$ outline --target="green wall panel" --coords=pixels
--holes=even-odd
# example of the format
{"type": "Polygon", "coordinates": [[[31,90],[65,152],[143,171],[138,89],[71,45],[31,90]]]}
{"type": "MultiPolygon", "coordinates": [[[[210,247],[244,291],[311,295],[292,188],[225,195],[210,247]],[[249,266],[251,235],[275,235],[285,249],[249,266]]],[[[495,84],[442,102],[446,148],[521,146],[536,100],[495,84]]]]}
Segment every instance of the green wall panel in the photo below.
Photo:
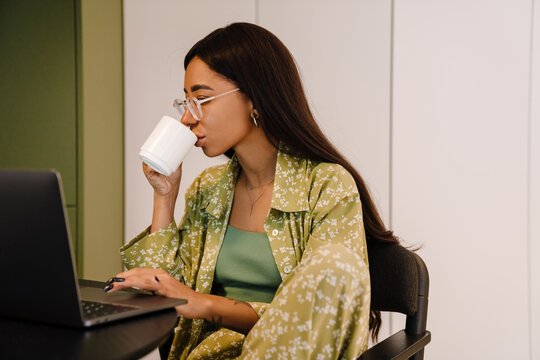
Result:
{"type": "Polygon", "coordinates": [[[69,220],[79,276],[96,279],[102,279],[122,270],[118,249],[123,241],[123,68],[122,0],[0,0],[0,168],[57,169],[62,177],[69,220]]]}
{"type": "Polygon", "coordinates": [[[75,12],[73,0],[40,1],[36,0],[0,0],[0,154],[0,168],[55,168],[61,173],[67,204],[76,205],[77,175],[77,147],[75,30],[75,12]]]}

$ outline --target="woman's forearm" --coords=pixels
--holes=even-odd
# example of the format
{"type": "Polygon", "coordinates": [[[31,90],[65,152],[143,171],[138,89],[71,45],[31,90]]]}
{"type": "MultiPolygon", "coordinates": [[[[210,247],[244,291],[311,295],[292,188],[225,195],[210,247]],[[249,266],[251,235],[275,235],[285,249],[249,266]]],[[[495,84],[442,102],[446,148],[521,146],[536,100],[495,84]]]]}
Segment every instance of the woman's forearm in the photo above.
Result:
{"type": "Polygon", "coordinates": [[[132,287],[154,291],[158,295],[177,298],[186,299],[187,303],[175,307],[178,314],[190,319],[204,319],[214,324],[216,328],[225,327],[246,334],[248,333],[259,319],[259,316],[249,303],[246,302],[209,294],[203,294],[194,290],[180,282],[163,269],[136,268],[118,274],[110,280],[110,284],[106,291],[113,292],[132,287]]]}
{"type": "Polygon", "coordinates": [[[246,302],[214,295],[200,294],[204,298],[205,308],[205,315],[202,317],[217,327],[224,327],[245,334],[249,332],[258,320],[260,318],[250,304],[246,302]]]}
{"type": "Polygon", "coordinates": [[[152,223],[150,232],[153,233],[158,230],[163,228],[170,224],[174,219],[174,211],[177,195],[177,193],[170,194],[165,196],[159,195],[155,191],[154,196],[154,205],[153,210],[152,223]]]}

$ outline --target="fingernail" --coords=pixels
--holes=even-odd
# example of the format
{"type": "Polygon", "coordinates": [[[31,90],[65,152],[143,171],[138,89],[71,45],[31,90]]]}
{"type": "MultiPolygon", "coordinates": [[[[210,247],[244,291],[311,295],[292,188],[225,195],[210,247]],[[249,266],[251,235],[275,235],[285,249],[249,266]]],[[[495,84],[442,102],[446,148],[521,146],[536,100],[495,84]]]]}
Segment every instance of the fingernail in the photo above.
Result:
{"type": "Polygon", "coordinates": [[[106,285],[109,285],[114,282],[122,282],[126,280],[124,278],[120,278],[114,277],[110,279],[106,282],[106,285]]]}
{"type": "Polygon", "coordinates": [[[114,286],[115,285],[111,284],[107,286],[102,290],[105,292],[107,292],[111,290],[114,286]]]}

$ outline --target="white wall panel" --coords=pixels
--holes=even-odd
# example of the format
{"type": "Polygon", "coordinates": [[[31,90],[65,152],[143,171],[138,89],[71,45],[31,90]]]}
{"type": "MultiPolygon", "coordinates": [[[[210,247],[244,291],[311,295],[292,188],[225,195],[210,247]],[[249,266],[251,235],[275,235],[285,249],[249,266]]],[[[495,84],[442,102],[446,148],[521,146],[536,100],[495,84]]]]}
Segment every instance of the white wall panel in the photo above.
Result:
{"type": "Polygon", "coordinates": [[[533,31],[532,71],[531,118],[530,127],[531,131],[530,136],[530,154],[529,163],[531,168],[529,181],[530,187],[530,205],[529,226],[530,232],[529,236],[530,252],[529,256],[531,267],[530,279],[531,293],[531,359],[540,359],[540,1],[534,0],[534,7],[533,31]]]}
{"type": "MultiPolygon", "coordinates": [[[[138,157],[139,148],[163,115],[178,116],[172,106],[173,98],[183,97],[183,80],[184,76],[183,59],[188,50],[199,40],[215,29],[236,21],[255,22],[255,2],[251,0],[238,0],[222,2],[208,0],[196,1],[163,0],[159,1],[130,0],[124,2],[125,113],[125,228],[126,240],[130,239],[151,223],[153,193],[142,172],[141,163],[138,157]]],[[[223,162],[223,158],[208,159],[198,148],[191,151],[183,165],[183,176],[176,211],[176,220],[180,222],[183,212],[185,190],[202,170],[212,165],[223,162]]]]}
{"type": "Polygon", "coordinates": [[[528,315],[527,218],[527,142],[531,1],[502,0],[494,1],[481,0],[457,1],[401,0],[395,4],[393,120],[393,217],[395,230],[407,240],[424,245],[420,253],[424,257],[431,275],[431,287],[428,326],[433,333],[433,341],[426,350],[426,358],[443,359],[467,358],[474,359],[529,358],[528,315]]]}
{"type": "MultiPolygon", "coordinates": [[[[353,164],[367,182],[384,219],[388,224],[389,204],[389,135],[390,113],[390,57],[391,11],[390,0],[334,1],[315,1],[259,0],[259,24],[271,31],[282,40],[295,57],[304,82],[304,86],[316,118],[321,127],[331,140],[353,164]]],[[[388,335],[388,316],[384,316],[380,339],[388,335]]]]}

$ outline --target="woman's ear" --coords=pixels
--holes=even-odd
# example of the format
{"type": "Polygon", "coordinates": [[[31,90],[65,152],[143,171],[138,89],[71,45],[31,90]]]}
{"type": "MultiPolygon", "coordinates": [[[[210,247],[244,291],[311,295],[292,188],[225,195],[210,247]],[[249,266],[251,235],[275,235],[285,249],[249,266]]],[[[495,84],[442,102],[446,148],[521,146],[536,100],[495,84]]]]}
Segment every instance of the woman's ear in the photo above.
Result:
{"type": "Polygon", "coordinates": [[[257,110],[253,108],[250,112],[250,117],[254,124],[258,129],[259,126],[258,120],[259,118],[259,114],[257,110]]]}
{"type": "Polygon", "coordinates": [[[251,117],[257,119],[259,118],[259,114],[257,110],[258,109],[252,109],[251,112],[251,117]]]}

